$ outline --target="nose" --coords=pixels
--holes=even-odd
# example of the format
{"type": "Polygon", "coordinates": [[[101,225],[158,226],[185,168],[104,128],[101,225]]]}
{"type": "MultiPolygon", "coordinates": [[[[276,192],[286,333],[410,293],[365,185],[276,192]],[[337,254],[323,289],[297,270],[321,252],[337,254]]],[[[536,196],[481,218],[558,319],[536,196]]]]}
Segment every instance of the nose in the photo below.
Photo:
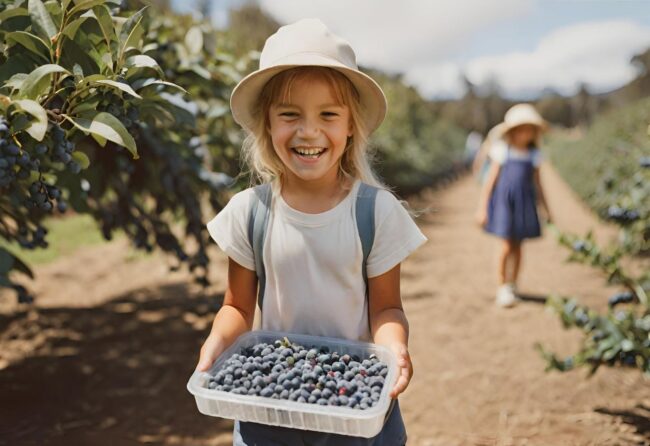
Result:
{"type": "Polygon", "coordinates": [[[320,131],[320,129],[316,120],[312,118],[308,117],[303,117],[300,121],[297,131],[297,136],[302,137],[307,139],[317,137],[320,131]]]}

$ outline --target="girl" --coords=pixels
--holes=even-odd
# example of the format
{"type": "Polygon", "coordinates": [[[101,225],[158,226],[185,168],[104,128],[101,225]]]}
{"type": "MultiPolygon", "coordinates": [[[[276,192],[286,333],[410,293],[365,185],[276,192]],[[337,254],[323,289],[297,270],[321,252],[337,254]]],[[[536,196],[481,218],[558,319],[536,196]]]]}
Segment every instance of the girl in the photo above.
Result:
{"type": "Polygon", "coordinates": [[[538,143],[540,135],[546,128],[546,122],[530,104],[517,104],[509,109],[499,127],[502,141],[497,140],[491,147],[489,156],[492,163],[482,190],[477,215],[478,223],[488,232],[500,237],[503,241],[499,255],[499,286],[496,297],[497,304],[503,307],[510,307],[516,303],[516,286],[521,260],[521,244],[524,239],[539,237],[541,233],[539,220],[536,207],[539,202],[545,213],[547,221],[552,221],[540,180],[539,169],[541,159],[538,143]],[[512,271],[507,271],[510,262],[512,271]]]}
{"type": "MultiPolygon", "coordinates": [[[[245,157],[253,173],[263,182],[271,185],[271,201],[262,253],[257,259],[248,237],[250,207],[256,193],[252,187],[237,194],[207,226],[210,234],[229,258],[228,283],[222,307],[216,315],[211,331],[201,350],[198,369],[207,370],[219,354],[241,334],[252,328],[258,283],[264,296],[260,309],[263,329],[372,341],[387,346],[397,355],[400,373],[389,394],[394,399],[407,388],[413,372],[408,352],[408,326],[400,298],[400,263],[426,240],[399,201],[379,183],[369,167],[366,142],[370,133],[377,128],[385,116],[386,100],[381,88],[369,77],[358,70],[352,48],[342,39],[332,34],[319,20],[306,19],[281,28],[266,41],[260,60],[260,69],[247,76],[232,90],[231,107],[234,118],[249,133],[244,145],[245,157]],[[374,223],[375,233],[371,251],[365,259],[356,225],[355,204],[361,182],[379,189],[375,199],[374,223]]],[[[316,444],[321,445],[404,445],[406,434],[399,407],[396,403],[382,430],[375,438],[365,439],[241,422],[235,422],[234,445],[316,444]]]]}

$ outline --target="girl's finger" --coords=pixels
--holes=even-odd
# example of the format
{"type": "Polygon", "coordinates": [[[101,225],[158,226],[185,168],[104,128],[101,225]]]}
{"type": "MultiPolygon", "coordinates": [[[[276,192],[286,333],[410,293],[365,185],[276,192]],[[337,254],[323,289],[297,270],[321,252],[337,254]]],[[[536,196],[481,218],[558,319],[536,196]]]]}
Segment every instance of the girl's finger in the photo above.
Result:
{"type": "Polygon", "coordinates": [[[395,398],[401,393],[405,390],[408,384],[408,381],[402,374],[398,379],[391,392],[390,391],[390,396],[391,398],[395,398]]]}

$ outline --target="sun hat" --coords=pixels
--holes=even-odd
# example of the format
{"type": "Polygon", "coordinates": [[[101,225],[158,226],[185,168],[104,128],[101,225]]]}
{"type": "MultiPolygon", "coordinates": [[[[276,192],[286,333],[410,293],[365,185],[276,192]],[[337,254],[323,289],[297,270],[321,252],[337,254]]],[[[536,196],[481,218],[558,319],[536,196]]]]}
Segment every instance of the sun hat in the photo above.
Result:
{"type": "Polygon", "coordinates": [[[536,126],[540,131],[544,131],[548,128],[548,124],[531,104],[521,103],[513,106],[506,112],[502,123],[498,124],[498,128],[497,132],[503,137],[508,132],[514,128],[521,125],[530,124],[536,126]]]}
{"type": "Polygon", "coordinates": [[[340,72],[350,80],[358,92],[360,97],[362,117],[369,134],[376,129],[384,119],[387,107],[385,95],[377,83],[367,75],[361,72],[357,66],[355,53],[348,42],[332,33],[319,19],[301,19],[296,22],[279,28],[277,32],[267,39],[260,56],[259,69],[251,73],[241,80],[233,90],[230,100],[231,109],[234,120],[248,131],[252,131],[256,121],[254,113],[258,99],[266,83],[275,75],[290,68],[302,66],[319,66],[332,68],[340,72]]]}

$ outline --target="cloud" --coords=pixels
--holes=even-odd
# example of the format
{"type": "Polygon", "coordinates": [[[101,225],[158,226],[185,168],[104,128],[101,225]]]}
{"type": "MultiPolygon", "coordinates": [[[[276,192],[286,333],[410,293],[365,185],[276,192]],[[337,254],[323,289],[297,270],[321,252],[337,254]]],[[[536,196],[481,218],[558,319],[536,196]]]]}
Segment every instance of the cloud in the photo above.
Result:
{"type": "Polygon", "coordinates": [[[355,50],[359,64],[392,72],[407,72],[427,61],[440,60],[462,50],[463,44],[477,32],[492,24],[508,20],[527,13],[533,8],[533,0],[439,0],[433,1],[403,0],[399,2],[388,0],[260,0],[260,6],[280,23],[290,23],[301,18],[312,17],[320,18],[331,30],[348,40],[355,50]]]}
{"type": "Polygon", "coordinates": [[[392,72],[404,72],[404,79],[427,97],[452,98],[461,96],[464,92],[463,73],[474,83],[483,84],[496,80],[505,95],[515,98],[531,98],[550,87],[564,94],[572,94],[583,82],[595,93],[617,88],[634,78],[636,72],[630,61],[632,56],[650,46],[650,28],[630,21],[618,20],[579,23],[554,30],[540,39],[535,48],[527,52],[509,52],[466,59],[462,53],[475,39],[496,26],[512,26],[514,35],[522,30],[514,25],[516,20],[530,19],[538,5],[536,0],[443,0],[431,1],[403,0],[399,3],[387,0],[260,0],[261,7],[281,23],[289,23],[304,17],[318,17],[332,30],[348,40],[355,50],[359,64],[392,72]]]}
{"type": "MultiPolygon", "coordinates": [[[[518,52],[477,58],[466,63],[463,68],[471,82],[478,84],[484,83],[495,78],[509,96],[528,96],[550,87],[564,94],[573,94],[581,83],[585,83],[592,91],[601,92],[613,89],[632,80],[637,74],[630,62],[631,57],[650,46],[650,28],[629,21],[620,20],[582,23],[555,30],[542,39],[532,52],[518,52]]],[[[423,83],[421,87],[436,90],[431,83],[427,86],[423,83]]]]}

